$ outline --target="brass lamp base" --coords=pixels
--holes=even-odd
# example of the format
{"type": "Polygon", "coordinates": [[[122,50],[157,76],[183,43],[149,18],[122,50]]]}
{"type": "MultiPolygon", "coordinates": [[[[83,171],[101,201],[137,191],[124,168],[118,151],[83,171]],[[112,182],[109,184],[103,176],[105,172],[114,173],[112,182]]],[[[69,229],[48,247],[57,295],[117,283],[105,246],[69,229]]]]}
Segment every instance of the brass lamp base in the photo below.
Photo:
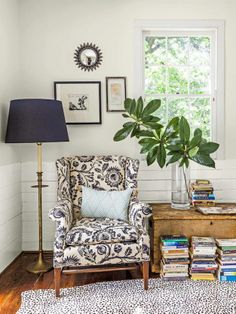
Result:
{"type": "Polygon", "coordinates": [[[46,273],[47,272],[53,268],[51,263],[47,262],[44,261],[43,257],[42,252],[40,252],[37,261],[29,265],[26,269],[28,272],[36,274],[42,273],[46,273]]]}

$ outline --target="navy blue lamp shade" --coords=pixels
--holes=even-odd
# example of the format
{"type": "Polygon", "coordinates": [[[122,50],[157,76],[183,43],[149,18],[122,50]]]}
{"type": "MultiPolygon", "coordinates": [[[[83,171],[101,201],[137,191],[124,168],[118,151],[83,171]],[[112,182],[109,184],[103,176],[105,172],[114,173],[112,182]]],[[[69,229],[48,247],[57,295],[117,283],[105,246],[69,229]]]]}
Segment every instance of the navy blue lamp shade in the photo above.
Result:
{"type": "Polygon", "coordinates": [[[62,105],[61,101],[48,99],[18,99],[10,101],[10,106],[6,136],[5,141],[7,143],[32,143],[55,142],[60,142],[69,141],[67,129],[62,105]]]}

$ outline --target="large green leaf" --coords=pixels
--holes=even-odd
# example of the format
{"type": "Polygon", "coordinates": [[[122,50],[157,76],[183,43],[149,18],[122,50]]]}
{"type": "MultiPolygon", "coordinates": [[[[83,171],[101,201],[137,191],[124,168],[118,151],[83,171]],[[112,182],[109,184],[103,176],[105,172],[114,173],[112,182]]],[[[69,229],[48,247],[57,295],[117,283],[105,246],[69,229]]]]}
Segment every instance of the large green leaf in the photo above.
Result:
{"type": "Polygon", "coordinates": [[[145,154],[151,152],[149,151],[153,149],[159,144],[155,143],[156,144],[151,143],[149,144],[143,145],[140,152],[141,154],[145,154]]]}
{"type": "Polygon", "coordinates": [[[160,144],[158,147],[157,152],[157,161],[160,167],[163,168],[165,164],[166,160],[166,151],[164,145],[160,144]]]}
{"type": "Polygon", "coordinates": [[[198,152],[196,155],[191,158],[190,159],[201,165],[209,167],[215,168],[215,162],[209,155],[200,153],[198,152]]]}
{"type": "Polygon", "coordinates": [[[179,117],[175,117],[173,118],[168,122],[167,127],[167,128],[171,127],[175,130],[179,129],[178,128],[179,121],[179,117]]]}
{"type": "Polygon", "coordinates": [[[147,137],[143,138],[140,140],[139,139],[139,144],[142,145],[151,144],[149,143],[154,143],[154,144],[158,141],[154,138],[147,137]]]}
{"type": "Polygon", "coordinates": [[[179,122],[179,132],[180,138],[183,143],[187,143],[189,141],[190,137],[190,127],[188,122],[185,117],[182,116],[179,122]]]}
{"type": "Polygon", "coordinates": [[[194,157],[198,152],[199,151],[199,147],[197,146],[193,147],[193,148],[189,150],[188,154],[190,158],[194,157]]]}
{"type": "Polygon", "coordinates": [[[141,154],[146,153],[147,153],[159,144],[157,140],[158,139],[150,138],[144,138],[140,140],[139,143],[142,147],[141,151],[140,152],[141,154]]]}
{"type": "Polygon", "coordinates": [[[202,133],[201,129],[197,128],[196,130],[195,128],[194,135],[195,136],[200,135],[202,138],[202,133]]]}
{"type": "Polygon", "coordinates": [[[157,146],[155,147],[149,151],[146,158],[147,162],[147,164],[148,166],[154,163],[157,157],[157,152],[158,148],[157,146]]]}
{"type": "Polygon", "coordinates": [[[182,148],[181,147],[180,145],[169,145],[165,148],[167,148],[167,150],[174,151],[178,151],[182,148]]]}
{"type": "Polygon", "coordinates": [[[187,168],[189,167],[189,159],[185,157],[184,160],[184,162],[187,168]]]}
{"type": "Polygon", "coordinates": [[[162,125],[156,122],[145,122],[144,125],[149,127],[150,128],[155,130],[160,129],[163,127],[162,125]]]}
{"type": "Polygon", "coordinates": [[[202,139],[202,135],[199,133],[195,135],[194,136],[191,140],[189,146],[191,149],[199,145],[202,139]]]}
{"type": "Polygon", "coordinates": [[[127,114],[123,114],[121,115],[125,118],[129,118],[130,116],[127,114]]]}
{"type": "Polygon", "coordinates": [[[145,130],[141,130],[139,133],[140,137],[143,136],[154,137],[154,135],[152,131],[145,130]]]}
{"type": "Polygon", "coordinates": [[[142,97],[139,97],[137,101],[137,104],[135,114],[138,118],[141,116],[143,109],[143,101],[142,97]]]}
{"type": "Polygon", "coordinates": [[[162,102],[158,99],[153,99],[155,100],[150,101],[145,107],[142,113],[142,117],[144,117],[150,115],[154,112],[160,107],[161,103],[162,102]]]}
{"type": "Polygon", "coordinates": [[[125,128],[133,126],[134,127],[135,126],[135,122],[127,122],[123,124],[123,128],[125,128]]]}
{"type": "Polygon", "coordinates": [[[143,123],[150,122],[159,122],[160,120],[161,119],[155,116],[150,115],[150,116],[143,117],[142,120],[143,123]]]}
{"type": "Polygon", "coordinates": [[[219,147],[219,144],[212,142],[206,142],[208,143],[201,144],[199,150],[200,153],[207,154],[211,154],[215,152],[219,147]]]}
{"type": "Polygon", "coordinates": [[[128,98],[126,98],[124,102],[124,107],[126,111],[130,114],[131,112],[130,108],[131,110],[131,107],[132,99],[128,98]]]}
{"type": "Polygon", "coordinates": [[[133,128],[133,126],[131,125],[125,128],[123,128],[117,132],[114,136],[113,140],[115,141],[119,141],[123,140],[129,135],[133,128]]]}
{"type": "Polygon", "coordinates": [[[136,107],[136,100],[134,99],[132,99],[130,107],[130,113],[131,115],[135,115],[136,107]]]}
{"type": "Polygon", "coordinates": [[[177,134],[176,132],[177,132],[179,122],[179,118],[177,117],[175,117],[171,119],[168,123],[163,133],[163,139],[164,137],[171,138],[175,138],[177,134]]]}
{"type": "Polygon", "coordinates": [[[172,163],[176,162],[182,157],[182,153],[178,152],[176,152],[169,160],[166,165],[167,166],[172,163]]]}
{"type": "Polygon", "coordinates": [[[138,138],[139,138],[140,126],[136,124],[131,133],[131,138],[135,136],[138,138]]]}

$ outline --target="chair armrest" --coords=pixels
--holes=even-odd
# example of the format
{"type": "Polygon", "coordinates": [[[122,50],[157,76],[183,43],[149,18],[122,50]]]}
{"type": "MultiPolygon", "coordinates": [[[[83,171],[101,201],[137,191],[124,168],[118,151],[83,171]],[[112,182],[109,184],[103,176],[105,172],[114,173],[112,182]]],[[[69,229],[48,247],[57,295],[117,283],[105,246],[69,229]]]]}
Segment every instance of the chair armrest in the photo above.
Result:
{"type": "Polygon", "coordinates": [[[72,206],[71,202],[68,200],[61,200],[63,201],[59,201],[55,207],[49,211],[49,218],[52,220],[57,222],[57,230],[58,228],[63,229],[64,227],[65,231],[65,234],[70,229],[73,221],[73,217],[72,206]]]}
{"type": "Polygon", "coordinates": [[[152,209],[150,205],[148,204],[143,203],[136,199],[132,201],[131,200],[129,211],[129,222],[133,225],[139,229],[147,230],[146,221],[147,223],[147,218],[151,217],[152,215],[152,209]]]}
{"type": "Polygon", "coordinates": [[[59,267],[63,264],[63,260],[65,245],[65,240],[66,234],[71,228],[73,221],[73,216],[72,205],[70,201],[68,200],[63,200],[58,202],[56,206],[52,209],[50,210],[49,214],[49,218],[56,222],[56,228],[54,244],[54,257],[53,261],[54,267],[59,267]]]}

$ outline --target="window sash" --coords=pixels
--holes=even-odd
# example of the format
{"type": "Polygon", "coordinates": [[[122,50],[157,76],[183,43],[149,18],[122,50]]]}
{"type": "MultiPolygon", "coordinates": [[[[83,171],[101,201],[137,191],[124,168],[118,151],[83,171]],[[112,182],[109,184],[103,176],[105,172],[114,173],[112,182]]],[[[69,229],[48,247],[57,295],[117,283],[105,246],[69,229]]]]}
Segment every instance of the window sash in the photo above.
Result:
{"type": "MultiPolygon", "coordinates": [[[[216,154],[216,158],[220,159],[224,159],[225,155],[224,121],[225,117],[224,109],[225,95],[224,91],[225,87],[225,75],[224,71],[225,55],[225,20],[210,19],[206,20],[182,19],[174,20],[176,19],[138,19],[134,21],[134,47],[133,51],[134,55],[134,67],[133,71],[134,77],[134,92],[133,96],[137,98],[141,95],[144,96],[144,35],[147,34],[159,35],[164,33],[167,35],[174,35],[180,31],[184,34],[188,35],[190,32],[193,36],[200,33],[204,35],[211,33],[214,40],[213,43],[214,47],[212,48],[215,53],[215,62],[212,66],[212,71],[216,74],[214,78],[214,89],[212,88],[211,94],[212,106],[212,139],[220,144],[220,147],[216,154]]],[[[139,155],[139,148],[137,144],[136,151],[139,155]]],[[[200,98],[202,94],[196,96],[200,98]]]]}
{"type": "MultiPolygon", "coordinates": [[[[207,98],[210,99],[210,115],[209,119],[210,123],[210,133],[211,141],[214,137],[215,131],[214,119],[216,107],[215,102],[215,85],[216,79],[215,64],[216,60],[215,53],[215,39],[213,31],[201,31],[203,30],[193,31],[179,30],[177,31],[164,30],[160,31],[153,31],[143,32],[142,42],[143,56],[143,88],[142,93],[144,97],[166,98],[167,104],[167,111],[169,102],[173,99],[177,99],[186,98],[188,101],[188,105],[190,105],[190,102],[194,99],[200,98],[205,99],[207,98]],[[209,64],[202,66],[205,67],[209,67],[209,89],[210,93],[203,93],[199,94],[195,93],[190,93],[190,81],[189,70],[195,66],[189,63],[189,54],[188,57],[187,64],[180,65],[178,64],[148,64],[148,68],[166,68],[166,80],[165,84],[166,92],[168,88],[167,79],[168,73],[167,75],[168,68],[172,67],[177,69],[181,69],[185,68],[188,73],[187,85],[188,93],[163,93],[159,94],[153,93],[147,93],[145,90],[145,74],[146,58],[144,49],[145,45],[144,45],[146,37],[164,38],[166,42],[165,47],[166,54],[168,51],[168,38],[188,38],[188,44],[191,37],[208,37],[210,40],[210,49],[209,64]]],[[[188,55],[189,53],[189,46],[188,49],[188,55]]],[[[169,116],[167,112],[167,118],[169,116]]]]}

